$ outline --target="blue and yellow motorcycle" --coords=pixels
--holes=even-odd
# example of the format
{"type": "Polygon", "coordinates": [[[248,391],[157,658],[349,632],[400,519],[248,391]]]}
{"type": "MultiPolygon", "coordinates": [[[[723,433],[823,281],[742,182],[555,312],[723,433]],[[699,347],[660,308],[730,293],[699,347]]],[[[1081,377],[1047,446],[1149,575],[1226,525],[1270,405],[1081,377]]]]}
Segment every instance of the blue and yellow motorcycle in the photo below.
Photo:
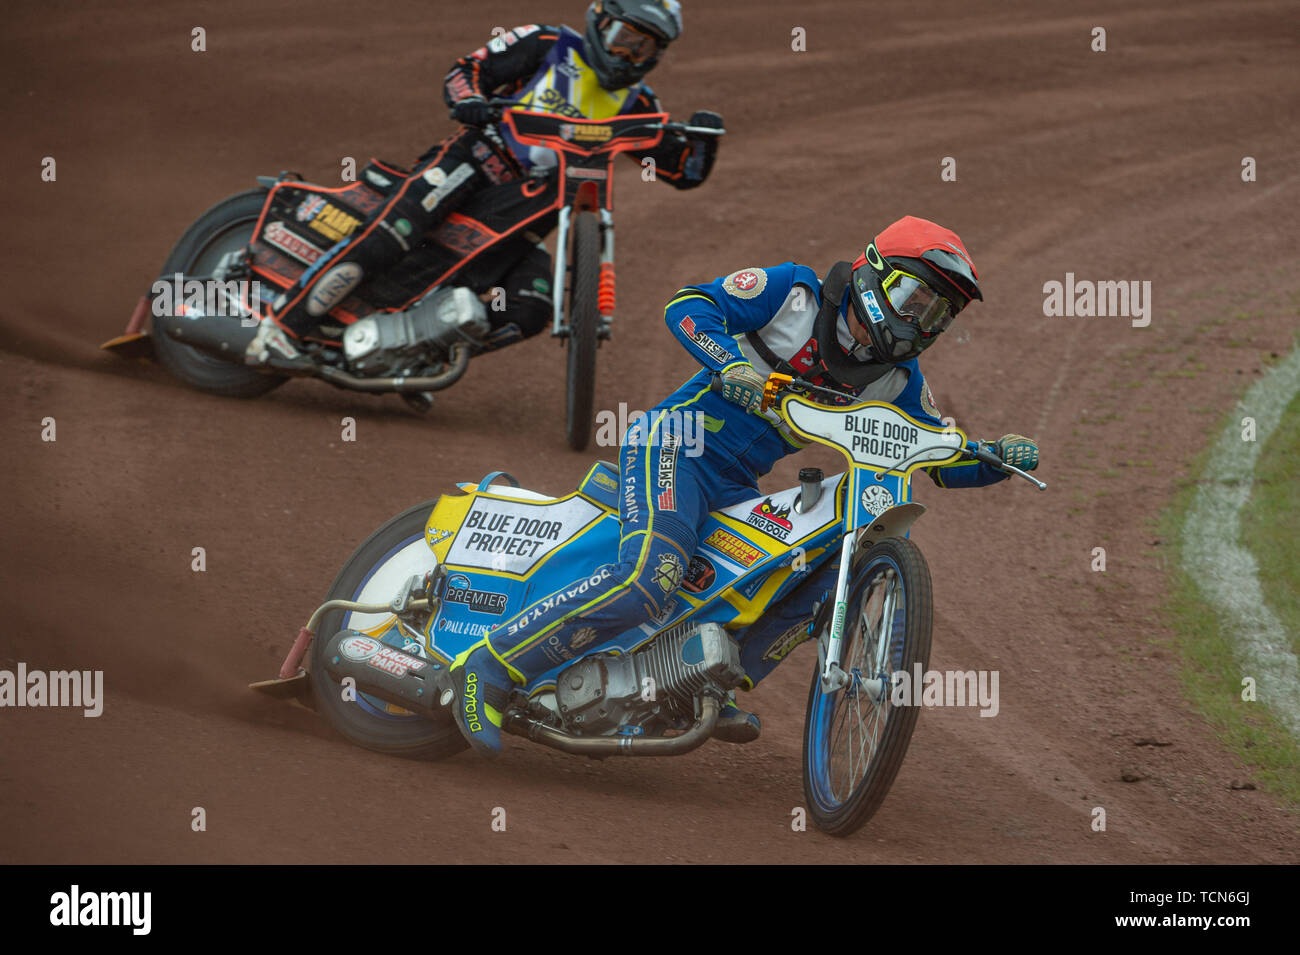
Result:
{"type": "MultiPolygon", "coordinates": [[[[803,469],[799,486],[711,513],[683,582],[660,616],[539,676],[514,694],[506,713],[505,730],[562,751],[594,757],[672,755],[695,749],[710,739],[729,694],[747,685],[746,665],[771,666],[809,638],[817,640],[818,658],[809,693],[803,742],[803,782],[810,815],[822,830],[842,836],[856,831],[878,809],[900,768],[916,721],[918,707],[894,704],[895,675],[928,668],[932,620],[931,578],[923,555],[906,535],[925,507],[910,501],[910,477],[919,468],[971,457],[1044,486],[952,427],[940,430],[884,402],[822,405],[809,396],[825,389],[777,374],[768,381],[763,411],[803,441],[823,443],[844,453],[850,469],[826,478],[819,469],[803,469]],[[823,588],[818,600],[809,600],[806,585],[823,588]]],[[[618,471],[598,461],[572,493],[552,498],[523,488],[503,471],[408,509],[384,524],[351,556],[292,648],[277,679],[252,686],[274,695],[305,694],[343,737],[371,750],[408,756],[443,757],[466,747],[451,717],[447,668],[454,657],[528,604],[608,562],[619,546],[618,471]]],[[[601,581],[595,576],[570,588],[574,598],[601,581]]]]}

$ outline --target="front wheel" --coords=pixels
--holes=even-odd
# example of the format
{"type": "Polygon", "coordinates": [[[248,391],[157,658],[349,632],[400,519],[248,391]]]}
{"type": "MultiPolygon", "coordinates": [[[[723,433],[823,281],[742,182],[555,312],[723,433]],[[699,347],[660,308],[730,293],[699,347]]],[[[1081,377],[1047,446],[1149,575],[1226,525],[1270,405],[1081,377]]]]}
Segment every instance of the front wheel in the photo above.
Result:
{"type": "Polygon", "coordinates": [[[858,558],[850,580],[842,642],[841,665],[850,681],[832,694],[823,692],[819,672],[814,672],[808,703],[803,750],[803,784],[810,814],[818,827],[832,835],[848,836],[865,824],[882,804],[903,762],[918,714],[918,706],[894,706],[890,699],[894,673],[928,667],[932,627],[931,575],[919,548],[908,539],[892,538],[878,542],[858,558]]]}
{"type": "Polygon", "coordinates": [[[569,446],[576,451],[583,451],[588,445],[593,424],[595,388],[596,358],[599,320],[598,299],[601,240],[599,222],[596,213],[579,212],[574,219],[573,264],[568,323],[566,394],[566,435],[569,446]]]}
{"type": "MultiPolygon", "coordinates": [[[[163,266],[161,278],[170,282],[178,272],[183,276],[210,276],[225,254],[249,245],[267,195],[266,190],[258,189],[237,194],[208,209],[179,239],[163,266]]],[[[158,361],[174,376],[194,389],[228,397],[249,398],[267,393],[288,380],[283,376],[263,373],[217,357],[173,339],[155,325],[151,336],[158,361]]]]}
{"type": "MultiPolygon", "coordinates": [[[[390,614],[365,614],[335,609],[320,619],[311,648],[310,677],[317,709],[346,738],[360,746],[382,753],[418,758],[439,758],[467,747],[448,708],[444,719],[432,720],[355,690],[348,691],[325,670],[324,648],[340,629],[363,630],[401,651],[412,652],[390,614]]],[[[341,599],[364,603],[388,603],[411,576],[435,569],[436,557],[425,542],[424,527],[436,501],[430,500],[407,509],[376,530],[346,562],[329,590],[325,600],[341,599]]]]}

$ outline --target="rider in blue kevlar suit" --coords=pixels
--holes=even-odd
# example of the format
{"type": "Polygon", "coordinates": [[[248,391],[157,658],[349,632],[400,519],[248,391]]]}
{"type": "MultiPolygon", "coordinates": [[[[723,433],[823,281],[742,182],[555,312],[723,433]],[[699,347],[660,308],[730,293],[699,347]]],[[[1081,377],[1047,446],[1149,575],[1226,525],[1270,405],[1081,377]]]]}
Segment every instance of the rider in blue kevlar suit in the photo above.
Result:
{"type": "MultiPolygon", "coordinates": [[[[886,228],[854,263],[838,263],[822,281],[811,268],[789,262],[770,268],[751,268],[680,290],[665,309],[668,327],[703,369],[649,413],[649,435],[640,422],[630,427],[621,450],[619,496],[622,531],[617,562],[598,569],[603,584],[570,604],[561,592],[543,598],[499,626],[454,662],[456,720],[467,740],[482,752],[499,751],[501,715],[512,688],[551,668],[585,654],[661,612],[682,581],[698,542],[697,530],[709,512],[758,496],[756,478],[802,446],[758,412],[766,376],[774,370],[857,395],[860,400],[887,401],[920,420],[943,427],[917,360],[968,302],[981,296],[974,266],[957,234],[928,221],[908,216],[886,228]],[[707,433],[701,455],[684,455],[683,410],[703,413],[707,433]],[[476,704],[487,719],[465,719],[465,703],[476,704]],[[711,390],[713,377],[721,376],[721,390],[711,390]]],[[[771,638],[812,617],[812,604],[834,585],[837,560],[825,562],[773,613],[752,626],[743,643],[742,660],[750,687],[763,678],[786,655],[763,653],[771,638]]],[[[981,487],[1003,479],[1005,474],[977,461],[926,468],[940,487],[981,487]]],[[[757,738],[758,719],[732,705],[725,709],[715,736],[736,743],[757,738]]],[[[992,445],[1003,459],[1024,469],[1036,468],[1039,453],[1034,441],[1012,433],[992,445]]]]}

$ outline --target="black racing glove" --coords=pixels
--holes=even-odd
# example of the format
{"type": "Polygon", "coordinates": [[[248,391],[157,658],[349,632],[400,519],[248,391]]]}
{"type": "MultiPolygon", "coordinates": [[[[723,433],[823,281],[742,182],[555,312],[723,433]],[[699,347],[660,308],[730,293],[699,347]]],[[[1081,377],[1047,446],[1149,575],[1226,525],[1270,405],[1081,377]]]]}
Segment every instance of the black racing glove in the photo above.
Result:
{"type": "Polygon", "coordinates": [[[470,97],[456,102],[451,109],[451,117],[456,121],[468,126],[483,127],[496,122],[500,119],[501,113],[500,108],[488,105],[482,97],[470,97]]]}
{"type": "MultiPolygon", "coordinates": [[[[692,114],[687,125],[716,129],[725,129],[722,116],[718,113],[706,110],[701,110],[692,114]]],[[[709,137],[711,140],[716,141],[716,137],[709,137]]]]}
{"type": "MultiPolygon", "coordinates": [[[[690,152],[685,165],[685,178],[692,185],[697,185],[707,179],[715,162],[719,136],[684,133],[690,152]]],[[[693,113],[687,125],[716,129],[724,129],[723,120],[720,114],[710,111],[703,110],[693,113]]]]}

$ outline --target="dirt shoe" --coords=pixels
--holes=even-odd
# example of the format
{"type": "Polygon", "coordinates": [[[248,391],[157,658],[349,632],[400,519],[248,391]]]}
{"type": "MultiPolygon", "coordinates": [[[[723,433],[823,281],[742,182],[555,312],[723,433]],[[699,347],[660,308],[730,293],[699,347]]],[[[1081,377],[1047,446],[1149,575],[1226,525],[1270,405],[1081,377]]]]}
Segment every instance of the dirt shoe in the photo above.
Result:
{"type": "Polygon", "coordinates": [[[758,716],[741,709],[736,705],[733,693],[727,704],[723,708],[713,734],[713,738],[725,742],[739,744],[749,743],[757,739],[761,731],[761,722],[758,716]]]}
{"type": "Polygon", "coordinates": [[[468,743],[480,754],[495,757],[501,750],[501,731],[503,717],[513,682],[505,666],[498,660],[485,641],[466,651],[454,661],[449,672],[454,693],[453,714],[458,728],[468,743]]]}

